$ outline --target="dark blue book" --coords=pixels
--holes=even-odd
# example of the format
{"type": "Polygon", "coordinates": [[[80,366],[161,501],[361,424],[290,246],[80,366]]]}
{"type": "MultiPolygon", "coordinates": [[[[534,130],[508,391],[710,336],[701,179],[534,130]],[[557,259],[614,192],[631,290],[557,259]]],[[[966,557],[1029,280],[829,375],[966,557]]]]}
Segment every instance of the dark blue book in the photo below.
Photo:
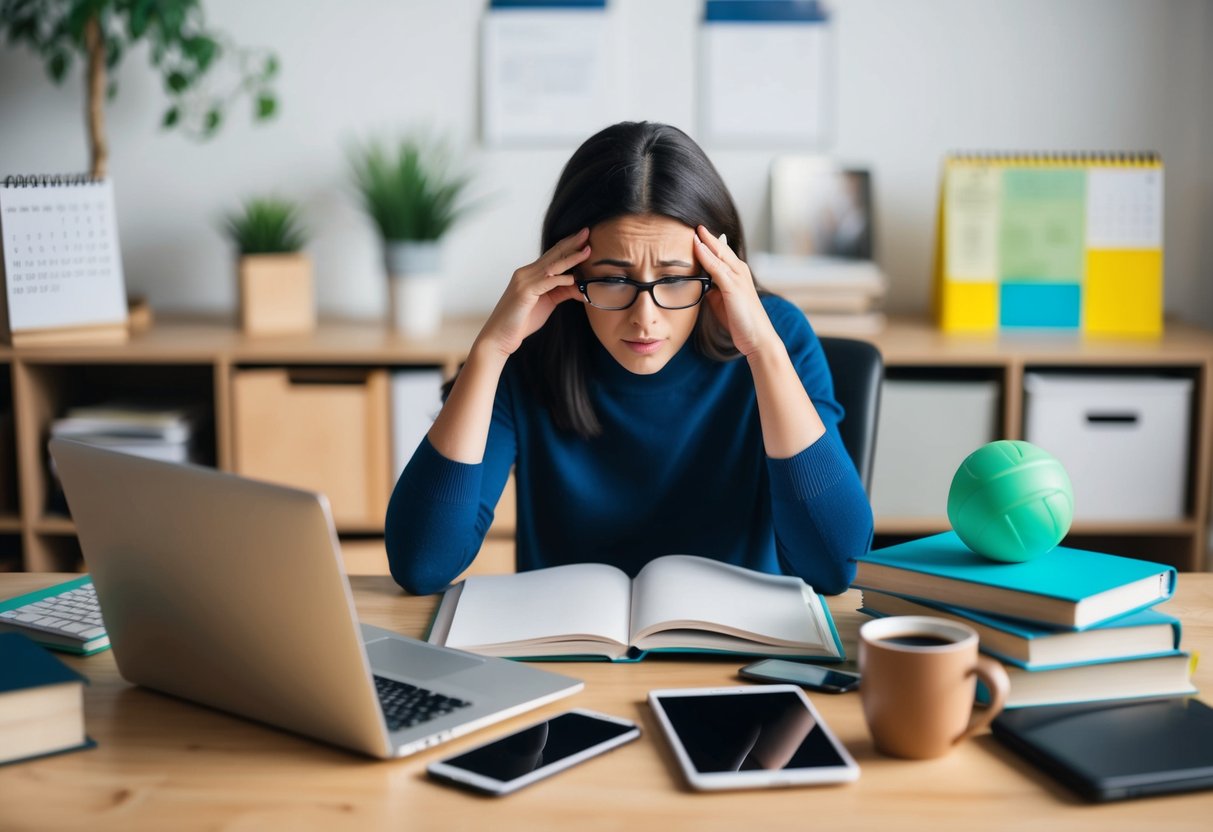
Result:
{"type": "Polygon", "coordinates": [[[869,552],[859,560],[855,587],[928,600],[1066,629],[1082,630],[1117,617],[1149,607],[1170,597],[1174,592],[1177,571],[1172,567],[1152,562],[1060,546],[1035,559],[1020,563],[998,562],[975,554],[952,531],[869,552]]]}
{"type": "Polygon", "coordinates": [[[88,680],[21,633],[0,633],[0,765],[92,747],[96,744],[85,735],[83,711],[83,687],[88,680]]]}

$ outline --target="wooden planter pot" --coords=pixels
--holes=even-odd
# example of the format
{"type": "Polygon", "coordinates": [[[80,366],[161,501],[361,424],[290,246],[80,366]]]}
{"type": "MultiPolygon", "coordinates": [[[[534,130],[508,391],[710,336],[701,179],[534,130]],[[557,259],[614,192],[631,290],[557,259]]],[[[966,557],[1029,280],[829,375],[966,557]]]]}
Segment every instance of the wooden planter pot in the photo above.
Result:
{"type": "Polygon", "coordinates": [[[246,334],[261,335],[311,332],[316,327],[316,313],[311,261],[307,255],[301,253],[245,255],[239,259],[239,298],[241,327],[246,334]]]}

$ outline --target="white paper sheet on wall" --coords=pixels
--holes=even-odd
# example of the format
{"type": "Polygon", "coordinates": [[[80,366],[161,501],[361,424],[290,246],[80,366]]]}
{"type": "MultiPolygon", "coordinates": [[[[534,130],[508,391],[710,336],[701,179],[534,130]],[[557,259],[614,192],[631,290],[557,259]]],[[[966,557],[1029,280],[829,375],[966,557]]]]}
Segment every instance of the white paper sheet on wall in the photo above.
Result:
{"type": "Polygon", "coordinates": [[[618,46],[604,0],[601,4],[574,3],[545,5],[542,9],[492,5],[482,23],[482,128],[484,141],[491,145],[579,142],[599,129],[621,119],[622,52],[618,46]]]}
{"type": "Polygon", "coordinates": [[[701,32],[699,82],[700,125],[706,142],[721,145],[745,146],[781,144],[821,147],[832,137],[833,80],[830,29],[826,15],[818,4],[788,0],[781,2],[742,3],[708,0],[701,32]]]}

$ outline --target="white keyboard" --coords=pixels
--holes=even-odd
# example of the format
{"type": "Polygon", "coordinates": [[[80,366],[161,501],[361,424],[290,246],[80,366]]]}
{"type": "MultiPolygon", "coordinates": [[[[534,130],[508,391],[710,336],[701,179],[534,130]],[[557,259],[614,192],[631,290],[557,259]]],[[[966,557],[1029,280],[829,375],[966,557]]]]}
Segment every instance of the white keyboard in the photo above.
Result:
{"type": "Polygon", "coordinates": [[[84,652],[93,652],[108,645],[108,638],[92,582],[72,581],[64,591],[0,612],[0,623],[4,629],[21,631],[34,640],[47,646],[75,649],[84,652]]]}

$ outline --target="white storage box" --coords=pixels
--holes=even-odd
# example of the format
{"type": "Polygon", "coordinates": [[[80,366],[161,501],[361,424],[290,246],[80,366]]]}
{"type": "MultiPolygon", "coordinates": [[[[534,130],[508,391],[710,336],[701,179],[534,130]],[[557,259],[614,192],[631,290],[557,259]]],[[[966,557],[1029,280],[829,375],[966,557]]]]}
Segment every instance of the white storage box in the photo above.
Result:
{"type": "Polygon", "coordinates": [[[1061,461],[1070,477],[1074,490],[1075,520],[1167,520],[1183,518],[1188,467],[1185,458],[1190,426],[1191,379],[1142,376],[1103,376],[1031,373],[1025,375],[1026,402],[1025,439],[1052,453],[1061,461]]]}
{"type": "Polygon", "coordinates": [[[882,518],[930,517],[946,518],[948,493],[952,479],[961,462],[977,448],[997,438],[999,386],[994,380],[892,380],[883,382],[872,482],[873,513],[882,518]]]}

